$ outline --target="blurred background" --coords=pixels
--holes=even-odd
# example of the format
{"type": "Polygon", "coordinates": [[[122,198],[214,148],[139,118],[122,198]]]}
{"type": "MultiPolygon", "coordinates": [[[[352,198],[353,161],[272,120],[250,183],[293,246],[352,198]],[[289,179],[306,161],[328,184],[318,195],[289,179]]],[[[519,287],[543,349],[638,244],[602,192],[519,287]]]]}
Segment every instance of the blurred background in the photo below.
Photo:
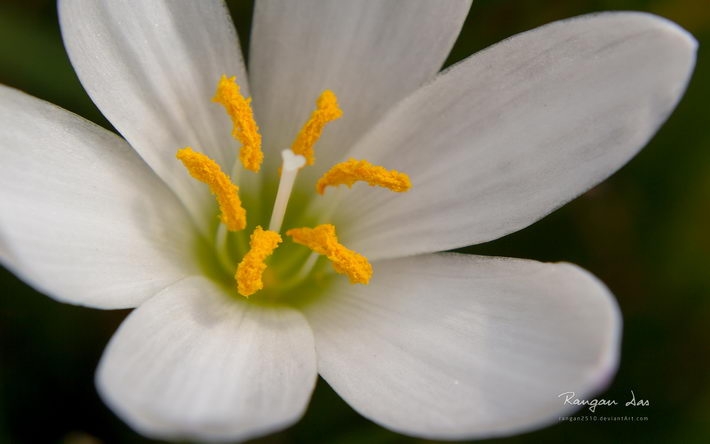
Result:
{"type": "MultiPolygon", "coordinates": [[[[463,249],[473,253],[576,263],[598,276],[618,298],[625,322],[620,370],[607,392],[598,397],[626,401],[632,389],[637,397],[651,401],[642,412],[648,422],[564,422],[528,434],[485,442],[506,443],[559,442],[710,442],[710,135],[708,131],[710,94],[710,7],[705,0],[476,0],[447,65],[457,61],[504,38],[555,20],[601,10],[643,10],[667,17],[691,32],[700,41],[697,68],[683,101],[656,137],[634,160],[601,185],[527,229],[491,243],[463,249]]],[[[117,419],[99,400],[93,385],[93,372],[107,341],[128,312],[95,310],[62,304],[34,291],[5,270],[0,268],[0,443],[148,443],[117,419]]],[[[82,89],[64,53],[53,0],[1,0],[0,5],[0,82],[57,104],[111,129],[82,89]]],[[[320,379],[306,416],[294,427],[255,442],[402,443],[429,442],[392,433],[359,416],[320,379]]],[[[233,1],[229,3],[243,46],[248,40],[253,4],[249,1],[233,1]]],[[[633,415],[638,411],[621,406],[604,410],[607,415],[633,415]]]]}

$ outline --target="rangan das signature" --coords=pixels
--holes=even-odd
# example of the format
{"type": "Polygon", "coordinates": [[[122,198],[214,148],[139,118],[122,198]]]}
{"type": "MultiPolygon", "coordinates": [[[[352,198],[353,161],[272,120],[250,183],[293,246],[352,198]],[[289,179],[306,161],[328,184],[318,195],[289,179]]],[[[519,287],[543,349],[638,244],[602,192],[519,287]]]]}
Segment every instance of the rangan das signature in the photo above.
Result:
{"type": "MultiPolygon", "coordinates": [[[[563,405],[588,406],[589,411],[594,413],[597,406],[615,406],[620,404],[615,400],[603,399],[592,399],[590,400],[577,398],[575,392],[565,392],[558,395],[558,397],[564,397],[563,405]]],[[[631,389],[631,399],[625,403],[625,406],[642,407],[646,407],[650,406],[650,401],[641,399],[636,400],[634,391],[631,389]]]]}

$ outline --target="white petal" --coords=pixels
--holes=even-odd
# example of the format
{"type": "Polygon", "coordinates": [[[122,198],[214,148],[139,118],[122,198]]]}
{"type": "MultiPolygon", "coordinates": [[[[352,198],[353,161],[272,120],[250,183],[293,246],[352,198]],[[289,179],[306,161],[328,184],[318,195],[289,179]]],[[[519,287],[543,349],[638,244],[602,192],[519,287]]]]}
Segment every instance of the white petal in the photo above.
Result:
{"type": "Polygon", "coordinates": [[[221,1],[161,0],[136,1],[114,0],[103,2],[91,0],[62,0],[59,5],[60,20],[64,42],[72,63],[85,89],[107,118],[158,174],[185,202],[198,223],[207,224],[206,219],[215,215],[215,211],[206,211],[215,205],[205,185],[191,179],[175,155],[178,149],[188,146],[207,154],[229,171],[234,161],[238,143],[231,138],[231,124],[222,107],[211,101],[221,75],[237,76],[244,93],[248,92],[246,75],[237,37],[226,7],[221,1]]]}
{"type": "Polygon", "coordinates": [[[339,233],[345,244],[371,258],[390,257],[444,250],[487,241],[524,228],[603,180],[627,162],[651,137],[672,111],[685,89],[694,64],[696,41],[675,24],[651,15],[637,13],[605,13],[556,22],[502,42],[465,60],[405,100],[360,142],[350,155],[408,173],[414,186],[407,194],[397,194],[359,184],[344,192],[339,217],[339,233]]]}
{"type": "Polygon", "coordinates": [[[421,256],[374,263],[375,273],[369,286],[344,286],[305,311],[315,334],[319,372],[347,402],[366,417],[398,432],[429,438],[448,439],[478,438],[517,433],[550,423],[571,410],[557,395],[572,390],[581,398],[592,395],[607,384],[617,365],[621,323],[617,305],[607,289],[591,275],[572,264],[548,264],[512,259],[442,254],[421,256]]]}
{"type": "Polygon", "coordinates": [[[283,428],[298,420],[305,410],[316,380],[316,365],[312,333],[304,317],[296,311],[285,307],[261,306],[238,300],[202,278],[189,278],[144,303],[126,319],[107,347],[97,373],[97,386],[102,397],[118,415],[139,432],[153,438],[208,440],[242,440],[283,428]]]}
{"type": "Polygon", "coordinates": [[[183,207],[173,194],[121,138],[71,113],[12,89],[0,86],[0,156],[0,254],[3,264],[36,288],[62,301],[104,308],[132,307],[194,270],[195,266],[188,260],[193,249],[196,231],[183,207]]]}
{"type": "MultiPolygon", "coordinates": [[[[338,97],[345,117],[329,125],[316,148],[317,165],[304,171],[307,175],[326,169],[393,105],[412,91],[435,76],[446,58],[463,24],[471,1],[429,0],[370,1],[277,0],[256,2],[249,64],[250,76],[257,117],[262,128],[266,147],[276,153],[289,146],[315,106],[315,100],[324,89],[331,89],[338,97]]],[[[272,160],[280,161],[275,154],[272,160]]]]}

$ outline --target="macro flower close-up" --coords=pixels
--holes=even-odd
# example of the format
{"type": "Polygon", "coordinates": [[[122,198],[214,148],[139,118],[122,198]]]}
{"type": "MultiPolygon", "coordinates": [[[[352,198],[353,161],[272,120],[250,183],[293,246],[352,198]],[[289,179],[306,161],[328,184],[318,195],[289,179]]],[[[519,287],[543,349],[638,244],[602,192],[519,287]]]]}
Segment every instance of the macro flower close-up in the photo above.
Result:
{"type": "Polygon", "coordinates": [[[360,415],[393,432],[426,439],[461,440],[514,435],[550,425],[579,408],[560,401],[560,393],[573,392],[581,399],[593,398],[611,383],[619,365],[623,318],[615,298],[602,281],[575,264],[460,253],[454,250],[499,239],[534,223],[607,179],[646,145],[680,102],[694,69],[697,43],[687,31],[665,18],[642,12],[600,12],[554,22],[510,37],[442,70],[471,6],[471,1],[378,1],[262,0],[255,3],[247,64],[228,7],[219,0],[129,1],[60,0],[57,5],[63,43],[81,84],[116,132],[13,88],[0,85],[0,260],[7,269],[42,293],[61,302],[101,309],[132,309],[106,347],[96,370],[95,384],[102,401],[133,430],[154,440],[241,441],[277,432],[298,422],[307,410],[319,375],[360,415]]]}

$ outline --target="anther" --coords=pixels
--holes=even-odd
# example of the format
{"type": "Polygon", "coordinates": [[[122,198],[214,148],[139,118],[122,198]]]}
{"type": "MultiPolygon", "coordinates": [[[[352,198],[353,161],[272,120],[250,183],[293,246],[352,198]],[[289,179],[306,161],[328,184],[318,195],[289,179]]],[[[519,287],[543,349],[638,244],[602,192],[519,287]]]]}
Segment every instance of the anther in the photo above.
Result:
{"type": "Polygon", "coordinates": [[[250,249],[246,254],[238,265],[235,275],[235,279],[237,283],[237,291],[243,296],[247,297],[262,289],[263,285],[262,276],[267,267],[265,261],[282,241],[281,235],[273,231],[264,230],[258,225],[250,237],[250,249]]]}
{"type": "Polygon", "coordinates": [[[224,74],[219,82],[213,101],[223,105],[228,115],[231,117],[233,124],[232,136],[242,144],[239,155],[240,161],[245,168],[255,172],[259,171],[264,156],[261,150],[261,144],[262,140],[253,113],[250,103],[252,99],[243,97],[240,91],[240,87],[236,82],[236,77],[227,78],[224,74]]]}
{"type": "Polygon", "coordinates": [[[221,169],[218,164],[207,156],[193,150],[189,146],[177,151],[176,157],[182,162],[192,177],[208,185],[212,193],[216,196],[221,212],[220,218],[229,231],[236,231],[244,229],[246,225],[246,211],[242,206],[238,194],[238,188],[221,169]]]}
{"type": "Polygon", "coordinates": [[[315,252],[325,256],[331,261],[334,268],[338,273],[347,275],[352,283],[368,284],[373,272],[372,267],[368,260],[363,256],[356,252],[348,249],[339,243],[336,234],[334,225],[328,224],[318,225],[314,228],[295,228],[287,231],[286,234],[291,237],[293,241],[309,248],[315,252]]]}
{"type": "Polygon", "coordinates": [[[304,156],[308,165],[312,165],[315,159],[313,146],[321,136],[326,124],[341,117],[343,113],[338,105],[336,96],[331,90],[325,90],[321,94],[316,103],[316,108],[312,113],[308,121],[301,129],[293,143],[291,149],[293,153],[304,156]]]}
{"type": "Polygon", "coordinates": [[[350,160],[336,164],[317,181],[316,188],[317,192],[322,195],[327,186],[336,186],[344,184],[350,187],[357,181],[362,181],[366,182],[371,186],[378,186],[383,187],[395,192],[404,192],[409,190],[412,186],[408,175],[394,170],[388,170],[381,166],[376,166],[365,160],[360,160],[350,159],[350,160]]]}

